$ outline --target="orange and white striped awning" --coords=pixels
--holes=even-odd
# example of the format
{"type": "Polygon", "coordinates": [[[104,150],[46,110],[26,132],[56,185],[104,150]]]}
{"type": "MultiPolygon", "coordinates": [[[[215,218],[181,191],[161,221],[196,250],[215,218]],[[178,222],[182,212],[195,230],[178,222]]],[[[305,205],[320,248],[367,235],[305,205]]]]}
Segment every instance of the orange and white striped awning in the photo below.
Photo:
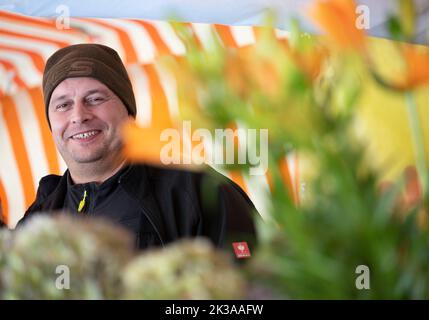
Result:
{"type": "MultiPolygon", "coordinates": [[[[0,10],[0,196],[4,219],[10,227],[14,227],[30,204],[34,201],[39,181],[44,176],[51,173],[60,174],[64,172],[66,167],[55,147],[46,121],[41,88],[43,68],[48,57],[59,48],[72,44],[89,42],[105,44],[115,49],[124,61],[134,87],[138,111],[138,122],[144,125],[150,124],[157,113],[169,113],[173,116],[177,114],[177,102],[176,85],[170,74],[153,63],[160,55],[186,55],[185,47],[169,22],[123,19],[70,18],[70,29],[58,29],[54,20],[24,16],[0,10]]],[[[255,27],[230,26],[203,24],[189,24],[203,48],[208,45],[207,39],[210,30],[214,30],[225,45],[238,47],[255,43],[255,27]]],[[[242,186],[254,202],[259,211],[264,215],[266,206],[264,195],[269,190],[266,176],[244,177],[236,173],[225,173],[242,186]]],[[[294,182],[293,193],[298,197],[298,183],[296,161],[289,159],[290,171],[294,182]]],[[[279,32],[278,37],[285,36],[279,32]]]]}

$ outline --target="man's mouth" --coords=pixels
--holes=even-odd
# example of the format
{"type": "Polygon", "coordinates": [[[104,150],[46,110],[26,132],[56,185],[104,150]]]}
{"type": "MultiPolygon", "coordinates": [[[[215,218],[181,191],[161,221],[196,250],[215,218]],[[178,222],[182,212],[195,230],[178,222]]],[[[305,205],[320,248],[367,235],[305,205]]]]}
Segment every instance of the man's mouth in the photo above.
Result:
{"type": "Polygon", "coordinates": [[[76,140],[83,140],[91,138],[95,136],[101,132],[100,130],[93,130],[89,131],[83,132],[71,136],[71,139],[76,140]]]}

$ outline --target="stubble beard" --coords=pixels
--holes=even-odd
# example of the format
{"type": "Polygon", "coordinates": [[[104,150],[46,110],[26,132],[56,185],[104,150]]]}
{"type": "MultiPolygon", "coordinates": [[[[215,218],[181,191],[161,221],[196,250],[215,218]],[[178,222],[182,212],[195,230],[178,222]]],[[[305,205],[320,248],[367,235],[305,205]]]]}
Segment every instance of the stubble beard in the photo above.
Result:
{"type": "Polygon", "coordinates": [[[111,146],[105,141],[98,146],[92,150],[83,150],[83,153],[79,150],[70,150],[63,146],[63,150],[59,150],[62,156],[68,167],[70,167],[78,169],[81,165],[83,169],[93,171],[102,171],[104,167],[109,166],[109,162],[114,162],[114,158],[118,157],[124,144],[120,141],[113,141],[111,146]]]}

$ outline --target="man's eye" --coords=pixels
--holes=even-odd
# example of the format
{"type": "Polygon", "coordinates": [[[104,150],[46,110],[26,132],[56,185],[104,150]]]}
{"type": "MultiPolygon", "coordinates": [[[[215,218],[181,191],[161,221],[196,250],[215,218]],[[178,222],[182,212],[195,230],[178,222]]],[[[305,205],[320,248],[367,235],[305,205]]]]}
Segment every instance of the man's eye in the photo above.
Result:
{"type": "Polygon", "coordinates": [[[88,98],[87,101],[89,104],[95,104],[103,102],[105,100],[101,97],[91,97],[93,98],[88,98]]]}
{"type": "Polygon", "coordinates": [[[61,110],[59,111],[66,109],[66,108],[68,104],[64,103],[63,104],[57,105],[55,109],[57,110],[61,110]]]}

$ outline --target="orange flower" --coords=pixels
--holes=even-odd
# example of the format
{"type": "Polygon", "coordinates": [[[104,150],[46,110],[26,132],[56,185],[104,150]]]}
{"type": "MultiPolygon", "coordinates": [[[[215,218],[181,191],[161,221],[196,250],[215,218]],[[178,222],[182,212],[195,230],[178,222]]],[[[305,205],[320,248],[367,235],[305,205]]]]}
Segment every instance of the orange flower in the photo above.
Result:
{"type": "MultiPolygon", "coordinates": [[[[135,121],[128,121],[122,128],[122,135],[124,142],[123,152],[128,159],[134,162],[140,162],[158,166],[167,165],[177,169],[197,170],[201,168],[193,162],[192,155],[192,151],[196,144],[191,138],[192,132],[187,132],[173,121],[166,115],[157,122],[145,127],[137,125],[135,121]]],[[[200,156],[204,157],[204,153],[200,156]]]]}
{"type": "Polygon", "coordinates": [[[161,163],[160,155],[162,148],[165,144],[160,138],[163,128],[154,126],[146,127],[140,127],[133,121],[125,124],[122,131],[124,142],[124,147],[123,151],[127,158],[136,162],[143,162],[158,165],[161,163]]]}
{"type": "Polygon", "coordinates": [[[312,50],[311,52],[307,52],[303,54],[299,55],[295,57],[297,63],[301,69],[306,75],[310,80],[315,80],[320,73],[323,62],[326,57],[326,53],[322,50],[312,50]]]}
{"type": "Polygon", "coordinates": [[[324,62],[328,56],[328,52],[325,48],[320,45],[314,45],[310,48],[304,51],[299,51],[291,47],[287,38],[280,41],[284,46],[286,50],[290,55],[294,62],[299,68],[307,77],[310,81],[314,81],[320,73],[324,62]]]}
{"type": "MultiPolygon", "coordinates": [[[[296,188],[294,188],[294,183],[291,174],[288,162],[287,163],[287,159],[284,155],[277,163],[281,179],[288,192],[289,197],[292,199],[293,203],[298,204],[299,204],[299,197],[296,188]]],[[[266,174],[267,182],[272,193],[274,189],[274,183],[271,171],[267,171],[266,174]]]]}
{"type": "Polygon", "coordinates": [[[355,25],[357,17],[356,12],[356,3],[352,0],[316,0],[309,10],[309,15],[312,19],[327,35],[331,40],[342,48],[347,49],[353,49],[361,51],[365,48],[365,33],[355,25]]]}
{"type": "Polygon", "coordinates": [[[245,97],[251,94],[256,88],[270,96],[274,96],[278,95],[280,88],[280,75],[274,63],[265,59],[258,57],[254,46],[249,46],[245,47],[239,48],[234,51],[228,52],[225,70],[225,77],[229,84],[240,96],[245,97]]]}
{"type": "MultiPolygon", "coordinates": [[[[396,200],[395,205],[400,214],[404,214],[411,211],[415,207],[421,202],[423,197],[422,190],[418,173],[415,166],[409,166],[403,171],[404,179],[405,183],[404,188],[399,196],[396,200]]],[[[417,216],[419,227],[426,227],[428,222],[427,217],[427,213],[425,208],[420,208],[417,216]]],[[[380,189],[382,193],[389,191],[394,185],[390,182],[386,181],[381,184],[380,189]]]]}
{"type": "MultiPolygon", "coordinates": [[[[415,167],[407,167],[404,172],[405,180],[405,189],[402,197],[400,200],[400,206],[404,213],[410,210],[421,202],[423,197],[422,188],[420,182],[419,176],[415,167]]],[[[428,227],[427,213],[426,208],[420,208],[417,218],[418,223],[420,227],[424,228],[428,227]]]]}
{"type": "Polygon", "coordinates": [[[292,177],[290,171],[289,165],[287,161],[286,157],[282,157],[278,165],[279,165],[280,172],[282,180],[287,187],[288,189],[289,195],[293,200],[294,204],[298,204],[298,199],[297,195],[294,191],[294,185],[292,177]]]}
{"type": "Polygon", "coordinates": [[[405,180],[405,190],[403,198],[403,208],[410,208],[418,204],[418,203],[422,198],[422,189],[420,183],[418,174],[416,169],[413,165],[412,167],[407,167],[404,172],[405,180]]]}
{"type": "Polygon", "coordinates": [[[403,57],[404,57],[406,65],[406,74],[402,78],[402,79],[396,82],[396,88],[403,90],[411,89],[424,84],[429,84],[429,48],[418,48],[418,46],[405,44],[402,48],[403,57]]]}

